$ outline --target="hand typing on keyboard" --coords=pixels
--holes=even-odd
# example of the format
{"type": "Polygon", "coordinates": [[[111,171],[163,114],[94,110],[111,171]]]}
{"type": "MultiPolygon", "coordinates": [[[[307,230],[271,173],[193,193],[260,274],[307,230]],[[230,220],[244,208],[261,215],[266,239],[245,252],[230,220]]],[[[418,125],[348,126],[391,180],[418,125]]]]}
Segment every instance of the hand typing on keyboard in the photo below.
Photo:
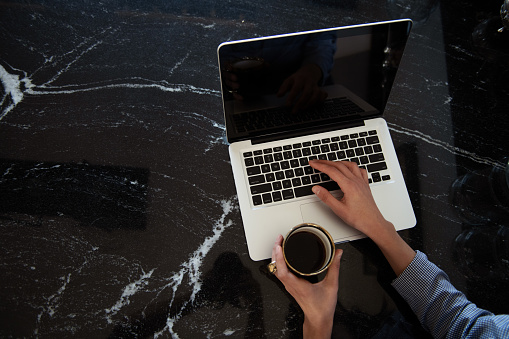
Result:
{"type": "Polygon", "coordinates": [[[326,174],[337,183],[343,192],[343,197],[339,200],[332,196],[330,192],[319,185],[315,185],[312,189],[316,196],[332,209],[332,211],[348,224],[370,237],[380,230],[372,226],[375,224],[379,224],[394,230],[394,227],[384,219],[375,202],[370,189],[368,181],[368,174],[366,170],[359,168],[356,163],[344,161],[335,162],[323,160],[309,160],[310,166],[326,174]]]}

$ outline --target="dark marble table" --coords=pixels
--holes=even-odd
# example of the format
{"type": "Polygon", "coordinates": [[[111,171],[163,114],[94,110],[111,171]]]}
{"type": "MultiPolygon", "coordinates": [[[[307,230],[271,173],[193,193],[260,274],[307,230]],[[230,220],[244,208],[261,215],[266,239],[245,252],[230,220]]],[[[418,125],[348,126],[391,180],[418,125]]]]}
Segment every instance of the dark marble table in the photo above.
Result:
{"type": "MultiPolygon", "coordinates": [[[[302,312],[282,287],[262,269],[268,262],[254,262],[248,256],[225,139],[215,47],[222,41],[406,17],[414,18],[415,23],[386,116],[417,217],[417,227],[400,233],[415,248],[425,252],[473,302],[496,313],[509,313],[509,237],[504,170],[509,152],[509,75],[508,32],[495,33],[501,25],[497,18],[501,1],[329,0],[211,2],[207,1],[12,1],[0,1],[0,75],[2,95],[0,110],[0,337],[173,337],[184,338],[221,337],[286,338],[300,335],[302,312]]],[[[390,268],[372,242],[366,239],[339,245],[344,249],[334,337],[392,337],[405,332],[417,337],[425,336],[404,302],[392,291],[390,268]]]]}

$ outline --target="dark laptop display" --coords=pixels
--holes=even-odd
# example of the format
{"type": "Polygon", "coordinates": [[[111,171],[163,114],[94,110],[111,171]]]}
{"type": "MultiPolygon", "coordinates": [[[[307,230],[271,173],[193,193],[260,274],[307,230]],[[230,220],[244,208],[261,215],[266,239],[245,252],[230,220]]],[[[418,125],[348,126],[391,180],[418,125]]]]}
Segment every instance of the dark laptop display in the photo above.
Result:
{"type": "Polygon", "coordinates": [[[272,39],[251,40],[241,44],[224,45],[219,52],[225,114],[229,142],[249,139],[256,143],[258,139],[263,142],[305,134],[309,131],[326,131],[336,128],[338,124],[357,124],[368,118],[381,116],[387,101],[411,26],[410,21],[397,21],[387,25],[361,26],[353,29],[318,31],[311,34],[294,35],[272,39]]]}

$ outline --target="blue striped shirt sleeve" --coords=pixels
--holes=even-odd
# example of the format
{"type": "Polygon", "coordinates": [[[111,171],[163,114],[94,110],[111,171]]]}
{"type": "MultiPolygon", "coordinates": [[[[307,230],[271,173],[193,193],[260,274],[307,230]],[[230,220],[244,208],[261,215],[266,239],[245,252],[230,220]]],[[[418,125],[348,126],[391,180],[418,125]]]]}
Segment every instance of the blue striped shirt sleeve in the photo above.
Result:
{"type": "Polygon", "coordinates": [[[429,261],[424,253],[417,251],[415,258],[400,276],[393,281],[392,285],[407,302],[417,316],[424,328],[432,334],[434,338],[509,338],[509,315],[495,315],[488,311],[479,308],[468,300],[464,294],[456,289],[450,282],[446,273],[429,261]]]}

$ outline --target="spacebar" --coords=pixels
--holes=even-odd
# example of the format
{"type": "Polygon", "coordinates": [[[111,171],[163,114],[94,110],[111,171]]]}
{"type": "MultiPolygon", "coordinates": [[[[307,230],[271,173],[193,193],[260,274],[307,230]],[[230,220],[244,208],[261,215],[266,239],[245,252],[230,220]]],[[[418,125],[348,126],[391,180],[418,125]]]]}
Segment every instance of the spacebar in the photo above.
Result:
{"type": "MultiPolygon", "coordinates": [[[[312,191],[312,187],[315,186],[315,185],[309,185],[307,186],[303,186],[294,188],[295,195],[296,197],[300,197],[314,194],[312,191]]],[[[317,183],[316,185],[319,185],[324,188],[330,191],[337,190],[339,189],[339,185],[335,182],[334,181],[331,181],[327,182],[317,183]]]]}

